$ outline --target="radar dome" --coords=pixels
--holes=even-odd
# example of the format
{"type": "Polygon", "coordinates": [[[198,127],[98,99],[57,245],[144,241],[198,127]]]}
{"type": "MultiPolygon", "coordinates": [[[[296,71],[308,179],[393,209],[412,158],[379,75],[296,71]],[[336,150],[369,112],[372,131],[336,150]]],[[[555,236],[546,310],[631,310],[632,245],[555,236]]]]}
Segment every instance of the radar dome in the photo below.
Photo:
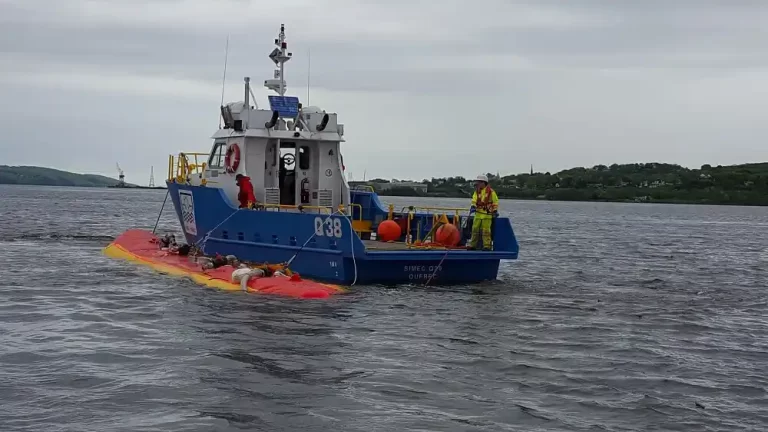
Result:
{"type": "Polygon", "coordinates": [[[237,102],[231,102],[226,105],[230,109],[232,113],[239,113],[243,111],[244,111],[244,107],[245,105],[243,101],[239,101],[237,102]]]}
{"type": "Polygon", "coordinates": [[[316,106],[310,106],[302,108],[302,112],[307,114],[318,113],[323,113],[323,110],[316,106]]]}

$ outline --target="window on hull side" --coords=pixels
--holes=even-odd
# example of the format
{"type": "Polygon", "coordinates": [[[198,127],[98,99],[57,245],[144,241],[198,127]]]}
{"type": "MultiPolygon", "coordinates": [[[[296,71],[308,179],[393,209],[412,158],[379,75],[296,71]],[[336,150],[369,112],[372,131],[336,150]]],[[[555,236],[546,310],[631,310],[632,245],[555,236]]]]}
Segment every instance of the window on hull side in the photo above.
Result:
{"type": "Polygon", "coordinates": [[[208,167],[213,168],[223,168],[225,163],[226,153],[226,143],[217,143],[209,159],[208,163],[208,167]]]}
{"type": "Polygon", "coordinates": [[[308,146],[301,146],[299,150],[299,170],[308,170],[310,167],[310,155],[309,151],[310,151],[308,146]]]}

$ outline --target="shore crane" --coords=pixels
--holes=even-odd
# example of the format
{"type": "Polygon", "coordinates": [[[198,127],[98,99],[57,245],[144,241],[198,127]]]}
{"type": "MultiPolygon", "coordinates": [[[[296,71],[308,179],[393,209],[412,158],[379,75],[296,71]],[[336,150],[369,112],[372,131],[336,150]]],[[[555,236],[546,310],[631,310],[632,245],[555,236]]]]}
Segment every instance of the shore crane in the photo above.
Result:
{"type": "Polygon", "coordinates": [[[125,178],[124,172],[121,168],[117,162],[116,165],[119,175],[119,186],[124,186],[125,184],[124,178],[125,178]]]}

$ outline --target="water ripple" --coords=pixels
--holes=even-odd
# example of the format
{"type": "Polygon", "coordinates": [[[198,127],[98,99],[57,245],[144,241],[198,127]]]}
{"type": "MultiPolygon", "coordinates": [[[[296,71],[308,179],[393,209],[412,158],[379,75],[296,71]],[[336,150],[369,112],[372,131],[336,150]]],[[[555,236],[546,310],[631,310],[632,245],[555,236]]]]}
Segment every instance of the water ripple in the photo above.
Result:
{"type": "MultiPolygon", "coordinates": [[[[359,287],[346,296],[317,303],[219,292],[102,256],[99,250],[124,229],[153,226],[165,192],[18,187],[0,187],[0,242],[3,259],[0,310],[0,423],[3,431],[53,431],[330,430],[361,431],[422,430],[491,431],[709,431],[768,430],[768,320],[767,209],[756,208],[536,202],[504,202],[502,208],[513,215],[522,246],[520,261],[501,264],[500,281],[471,287],[359,287]]],[[[161,218],[159,231],[179,231],[172,211],[161,218]]]]}

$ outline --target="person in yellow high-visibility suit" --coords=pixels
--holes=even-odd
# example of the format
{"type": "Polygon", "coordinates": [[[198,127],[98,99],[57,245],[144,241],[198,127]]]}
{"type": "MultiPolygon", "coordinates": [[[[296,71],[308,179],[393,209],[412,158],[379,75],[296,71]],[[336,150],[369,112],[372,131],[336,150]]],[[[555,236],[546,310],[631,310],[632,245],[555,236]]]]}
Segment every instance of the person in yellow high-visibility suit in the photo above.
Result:
{"type": "Polygon", "coordinates": [[[470,209],[470,214],[474,214],[474,218],[472,228],[472,233],[468,249],[472,250],[476,250],[480,239],[482,236],[482,250],[492,250],[492,235],[491,231],[493,219],[498,216],[498,197],[495,191],[489,186],[487,176],[481,175],[475,179],[475,190],[472,197],[472,205],[470,209]]]}

